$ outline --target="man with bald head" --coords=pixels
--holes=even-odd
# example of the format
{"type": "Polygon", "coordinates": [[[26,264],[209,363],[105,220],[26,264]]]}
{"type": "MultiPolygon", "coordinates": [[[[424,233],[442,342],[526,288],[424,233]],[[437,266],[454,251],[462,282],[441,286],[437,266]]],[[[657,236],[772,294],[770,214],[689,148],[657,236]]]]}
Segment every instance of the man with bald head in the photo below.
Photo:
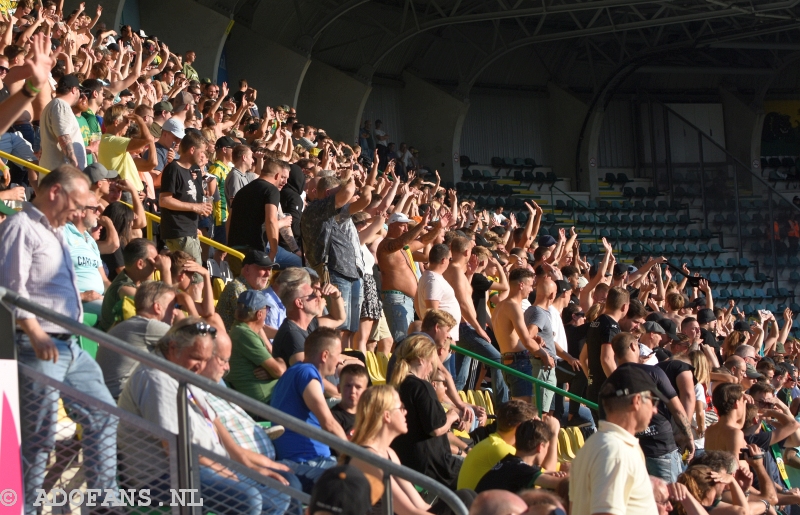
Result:
{"type": "Polygon", "coordinates": [[[746,363],[744,359],[738,355],[734,355],[729,358],[725,361],[724,366],[726,368],[730,371],[733,376],[737,378],[739,383],[742,383],[746,378],[746,363]]]}
{"type": "Polygon", "coordinates": [[[528,511],[528,507],[524,500],[516,494],[503,490],[488,490],[481,493],[476,497],[471,506],[469,511],[469,515],[520,515],[528,511]]]}
{"type": "MultiPolygon", "coordinates": [[[[548,277],[541,277],[536,288],[536,301],[525,311],[524,318],[529,334],[533,337],[540,336],[544,343],[544,348],[547,353],[554,361],[560,358],[567,361],[571,366],[578,364],[578,360],[566,353],[555,341],[555,331],[553,326],[549,308],[556,296],[557,290],[556,283],[548,277]]],[[[555,386],[557,382],[556,378],[555,367],[545,362],[540,357],[532,356],[532,375],[543,381],[555,386]]],[[[545,388],[542,393],[542,412],[550,412],[554,391],[545,388]]]]}

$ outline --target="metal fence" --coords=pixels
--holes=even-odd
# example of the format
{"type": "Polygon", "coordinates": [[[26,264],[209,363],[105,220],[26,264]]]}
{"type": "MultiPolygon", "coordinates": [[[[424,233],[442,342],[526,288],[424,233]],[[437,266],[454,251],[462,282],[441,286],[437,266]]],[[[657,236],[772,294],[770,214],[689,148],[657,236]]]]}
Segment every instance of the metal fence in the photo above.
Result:
{"type": "MultiPolygon", "coordinates": [[[[216,514],[249,512],[261,501],[263,513],[280,513],[280,503],[287,504],[288,497],[292,498],[288,513],[300,515],[301,503],[308,503],[308,495],[191,444],[187,388],[199,388],[244,410],[329,446],[342,454],[361,460],[382,470],[385,489],[382,506],[386,515],[392,515],[391,476],[403,478],[435,495],[449,506],[455,515],[467,515],[467,510],[455,493],[435,480],[401,465],[396,464],[285,413],[224,387],[148,352],[136,348],[114,337],[45,308],[8,290],[0,288],[0,356],[15,355],[15,328],[12,307],[20,308],[63,327],[67,333],[84,336],[115,352],[168,375],[179,383],[177,401],[179,431],[175,435],[121,409],[98,400],[65,384],[20,365],[20,400],[24,456],[40,456],[39,469],[26,462],[25,479],[28,486],[38,486],[37,474],[44,479],[44,485],[70,492],[75,486],[80,492],[82,485],[116,481],[121,488],[141,488],[134,472],[159,466],[162,474],[151,479],[151,508],[133,510],[138,515],[156,515],[172,511],[176,514],[187,515],[199,512],[200,508],[186,498],[182,506],[173,498],[171,491],[198,490],[201,498],[210,500],[216,514]],[[231,470],[247,488],[230,489],[225,484],[211,484],[198,480],[203,471],[198,464],[201,455],[231,470]],[[116,470],[103,470],[104,463],[114,462],[116,470]],[[118,439],[103,438],[110,431],[117,432],[118,439]],[[64,412],[46,406],[58,406],[60,398],[64,412]]],[[[67,504],[54,511],[69,512],[67,504]]]]}

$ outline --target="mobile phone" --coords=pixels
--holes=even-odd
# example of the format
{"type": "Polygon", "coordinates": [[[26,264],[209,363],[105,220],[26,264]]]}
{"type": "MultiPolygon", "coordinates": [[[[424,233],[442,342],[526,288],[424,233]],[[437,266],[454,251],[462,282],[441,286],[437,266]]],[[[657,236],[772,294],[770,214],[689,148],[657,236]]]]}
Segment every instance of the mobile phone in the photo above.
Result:
{"type": "Polygon", "coordinates": [[[739,456],[739,460],[745,460],[751,457],[751,454],[748,448],[741,448],[740,451],[739,456]]]}

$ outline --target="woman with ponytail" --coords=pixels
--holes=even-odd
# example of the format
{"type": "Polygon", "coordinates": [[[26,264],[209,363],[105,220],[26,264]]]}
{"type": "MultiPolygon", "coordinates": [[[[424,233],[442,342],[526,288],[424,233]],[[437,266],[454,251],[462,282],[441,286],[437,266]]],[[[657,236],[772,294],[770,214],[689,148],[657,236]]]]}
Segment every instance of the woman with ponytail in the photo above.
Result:
{"type": "MultiPolygon", "coordinates": [[[[369,387],[363,394],[358,403],[355,424],[351,441],[356,444],[382,457],[399,464],[401,462],[394,450],[390,446],[395,438],[407,432],[406,409],[394,387],[387,385],[369,387]]],[[[394,514],[400,515],[421,515],[429,510],[430,505],[424,501],[413,485],[404,479],[392,476],[391,483],[394,514]]],[[[382,480],[382,470],[356,459],[350,460],[346,456],[345,461],[360,469],[367,475],[371,475],[382,480]]],[[[373,514],[383,514],[380,503],[372,508],[373,514]]]]}
{"type": "Polygon", "coordinates": [[[411,468],[455,489],[458,475],[462,461],[451,454],[447,433],[455,423],[459,422],[460,413],[455,409],[445,414],[430,381],[431,374],[438,368],[438,358],[435,345],[427,335],[410,336],[398,353],[391,381],[398,389],[400,399],[407,410],[407,419],[408,432],[395,438],[391,445],[403,465],[411,468]]]}

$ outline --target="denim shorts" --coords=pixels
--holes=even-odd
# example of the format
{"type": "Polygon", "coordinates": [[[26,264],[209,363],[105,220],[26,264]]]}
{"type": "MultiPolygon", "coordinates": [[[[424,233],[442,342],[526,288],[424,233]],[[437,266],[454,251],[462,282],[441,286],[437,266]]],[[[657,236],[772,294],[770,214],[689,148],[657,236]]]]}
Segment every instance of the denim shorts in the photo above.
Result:
{"type": "MultiPolygon", "coordinates": [[[[532,365],[530,355],[527,351],[513,353],[506,353],[502,355],[502,363],[511,368],[527,375],[532,375],[532,365]]],[[[533,386],[531,382],[520,378],[503,371],[502,374],[508,387],[510,397],[531,397],[533,394],[533,386]]]]}
{"type": "Polygon", "coordinates": [[[342,297],[345,309],[345,320],[340,329],[352,332],[357,332],[360,324],[360,317],[362,298],[362,282],[361,278],[353,280],[343,276],[334,271],[330,271],[330,282],[339,289],[342,297]]]}

